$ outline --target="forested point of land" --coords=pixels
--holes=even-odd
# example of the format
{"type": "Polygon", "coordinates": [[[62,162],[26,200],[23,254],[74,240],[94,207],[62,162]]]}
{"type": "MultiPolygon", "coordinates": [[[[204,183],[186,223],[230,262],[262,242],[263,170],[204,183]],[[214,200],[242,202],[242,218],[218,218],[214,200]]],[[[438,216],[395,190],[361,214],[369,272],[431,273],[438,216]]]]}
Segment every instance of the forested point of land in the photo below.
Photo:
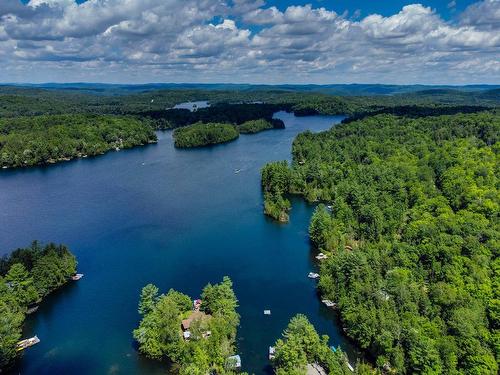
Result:
{"type": "Polygon", "coordinates": [[[0,166],[5,168],[12,167],[24,167],[52,163],[77,157],[93,156],[104,153],[109,150],[126,148],[156,142],[156,136],[149,123],[130,117],[103,115],[65,114],[67,115],[44,115],[28,117],[6,118],[0,119],[0,166]]]}
{"type": "Polygon", "coordinates": [[[143,288],[140,297],[138,311],[142,318],[138,328],[133,331],[133,335],[139,346],[139,351],[147,357],[158,360],[166,360],[172,363],[171,372],[182,375],[204,375],[210,373],[225,375],[236,374],[228,358],[235,354],[235,341],[240,318],[236,310],[238,302],[233,290],[233,284],[229,277],[224,277],[220,284],[208,284],[203,290],[199,301],[172,289],[166,294],[160,294],[156,286],[149,284],[143,288]]]}
{"type": "Polygon", "coordinates": [[[239,137],[239,133],[235,126],[230,124],[216,123],[198,123],[191,125],[176,129],[173,134],[175,147],[182,148],[202,147],[203,146],[211,145],[228,142],[236,139],[239,137]]]}
{"type": "Polygon", "coordinates": [[[243,134],[252,134],[260,132],[265,130],[276,129],[282,129],[286,127],[283,121],[279,119],[272,119],[268,120],[262,119],[252,120],[245,122],[238,126],[238,131],[243,134]]]}
{"type": "MultiPolygon", "coordinates": [[[[327,374],[342,375],[353,374],[348,367],[348,360],[344,352],[339,348],[331,349],[328,343],[329,339],[326,335],[320,336],[305,315],[299,314],[292,318],[283,333],[282,338],[278,339],[274,347],[275,351],[272,363],[276,375],[307,375],[307,366],[318,366],[324,370],[327,374]]],[[[372,374],[371,368],[359,363],[356,367],[356,374],[372,374]]]]}
{"type": "Polygon", "coordinates": [[[30,247],[17,249],[8,256],[0,258],[0,369],[10,366],[17,356],[16,345],[21,338],[23,324],[29,307],[39,303],[50,293],[64,285],[76,271],[77,260],[65,245],[48,244],[42,247],[36,240],[30,247]]]}
{"type": "Polygon", "coordinates": [[[288,194],[299,194],[311,202],[326,202],[316,209],[310,224],[310,239],[317,250],[330,255],[321,265],[319,288],[323,297],[336,303],[346,334],[371,356],[379,369],[391,373],[446,374],[497,374],[500,355],[500,227],[499,160],[500,114],[493,112],[411,119],[389,115],[380,115],[341,125],[319,134],[301,133],[293,142],[293,164],[289,167],[285,161],[272,163],[264,168],[261,180],[268,204],[276,205],[275,212],[286,212],[290,203],[282,204],[288,194]]]}

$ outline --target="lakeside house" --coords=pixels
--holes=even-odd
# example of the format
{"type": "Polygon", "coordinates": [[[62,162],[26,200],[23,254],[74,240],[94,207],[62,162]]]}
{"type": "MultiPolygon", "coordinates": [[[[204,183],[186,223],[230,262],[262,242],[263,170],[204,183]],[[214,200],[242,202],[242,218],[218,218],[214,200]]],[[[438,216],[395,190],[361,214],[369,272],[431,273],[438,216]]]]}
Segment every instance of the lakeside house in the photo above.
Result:
{"type": "Polygon", "coordinates": [[[182,326],[183,331],[185,331],[189,330],[192,323],[196,320],[206,320],[211,318],[211,316],[200,311],[193,311],[186,319],[182,320],[181,324],[182,326]]]}
{"type": "MultiPolygon", "coordinates": [[[[211,319],[211,315],[210,315],[198,310],[193,310],[187,318],[181,321],[181,326],[183,333],[183,338],[188,341],[192,336],[190,329],[194,321],[206,322],[211,319]]],[[[201,333],[201,337],[206,339],[211,336],[211,331],[207,330],[201,333]]]]}

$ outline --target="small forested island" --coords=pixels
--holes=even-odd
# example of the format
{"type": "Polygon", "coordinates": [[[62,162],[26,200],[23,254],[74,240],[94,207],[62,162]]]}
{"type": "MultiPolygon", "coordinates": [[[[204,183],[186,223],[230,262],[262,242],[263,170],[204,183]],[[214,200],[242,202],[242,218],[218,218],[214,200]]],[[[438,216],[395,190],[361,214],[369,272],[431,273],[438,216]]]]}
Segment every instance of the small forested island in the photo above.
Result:
{"type": "Polygon", "coordinates": [[[282,120],[276,119],[267,120],[263,119],[259,119],[257,120],[253,120],[247,121],[238,126],[239,133],[247,133],[251,134],[266,130],[275,129],[283,129],[285,126],[282,120]]]}
{"type": "MultiPolygon", "coordinates": [[[[306,316],[299,314],[291,319],[288,326],[283,333],[282,338],[278,339],[274,347],[274,352],[270,354],[274,370],[276,375],[305,375],[311,373],[322,373],[336,375],[342,375],[353,374],[348,366],[347,358],[340,348],[330,348],[328,344],[328,336],[324,335],[320,337],[313,326],[309,321],[306,316]]],[[[371,367],[359,363],[356,369],[356,374],[372,374],[371,367]]]]}
{"type": "Polygon", "coordinates": [[[232,283],[229,277],[224,277],[220,284],[209,284],[202,290],[201,299],[193,299],[186,295],[171,289],[168,293],[159,295],[159,289],[150,283],[142,289],[138,310],[142,318],[138,328],[133,331],[133,335],[139,346],[139,351],[148,357],[153,359],[170,361],[174,373],[184,375],[204,375],[210,373],[223,374],[233,374],[237,367],[235,355],[235,340],[240,317],[236,311],[238,302],[233,290],[232,283]]]}
{"type": "Polygon", "coordinates": [[[0,167],[4,168],[15,167],[23,167],[46,164],[50,164],[79,157],[94,156],[110,150],[115,150],[156,142],[156,136],[149,122],[130,117],[103,115],[77,114],[65,114],[63,115],[44,115],[28,117],[4,118],[0,119],[0,167]]]}
{"type": "Polygon", "coordinates": [[[310,238],[317,250],[329,255],[321,264],[319,289],[324,299],[331,300],[338,309],[346,334],[371,355],[378,370],[392,374],[412,373],[431,374],[498,374],[500,353],[500,287],[499,156],[500,116],[497,112],[424,117],[413,119],[388,115],[378,115],[338,126],[319,134],[301,133],[293,143],[293,162],[290,168],[286,162],[271,163],[262,170],[262,181],[266,202],[266,213],[278,218],[289,210],[286,194],[300,194],[310,202],[326,202],[317,207],[310,224],[310,238]]]}
{"type": "Polygon", "coordinates": [[[182,148],[187,148],[198,147],[228,142],[236,139],[239,137],[239,133],[235,126],[230,124],[214,123],[197,123],[195,124],[175,129],[173,134],[175,147],[182,148]]]}
{"type": "Polygon", "coordinates": [[[21,338],[22,328],[26,315],[35,310],[37,305],[50,293],[67,283],[76,272],[76,259],[69,249],[63,245],[48,244],[42,247],[36,240],[30,247],[18,249],[0,260],[0,371],[11,364],[20,352],[16,350],[16,345],[21,338]]]}

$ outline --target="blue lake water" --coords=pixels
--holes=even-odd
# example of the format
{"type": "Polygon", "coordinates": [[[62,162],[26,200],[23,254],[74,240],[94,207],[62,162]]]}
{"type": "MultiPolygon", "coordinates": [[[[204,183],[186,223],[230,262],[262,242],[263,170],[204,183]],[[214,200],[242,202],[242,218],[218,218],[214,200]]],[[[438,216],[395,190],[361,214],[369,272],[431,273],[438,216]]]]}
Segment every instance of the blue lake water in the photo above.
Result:
{"type": "Polygon", "coordinates": [[[307,273],[315,268],[307,236],[307,228],[313,208],[299,199],[294,200],[290,224],[281,225],[263,216],[260,183],[260,170],[267,161],[290,159],[291,143],[297,134],[306,130],[322,131],[339,122],[343,117],[298,117],[281,111],[276,116],[285,121],[286,129],[241,136],[233,142],[208,148],[185,150],[174,149],[171,132],[160,132],[158,144],[40,168],[0,172],[0,252],[4,254],[16,247],[26,246],[34,239],[68,244],[79,260],[79,271],[85,274],[84,278],[67,286],[47,298],[36,313],[29,317],[25,329],[25,336],[38,335],[42,342],[26,351],[15,373],[24,374],[165,374],[166,365],[142,358],[135,350],[131,332],[138,325],[137,303],[141,288],[148,283],[154,283],[163,291],[174,288],[195,298],[207,282],[219,282],[225,274],[232,278],[240,304],[241,326],[238,332],[238,350],[242,357],[243,370],[261,375],[268,371],[267,348],[275,342],[291,317],[298,313],[306,314],[320,333],[328,334],[332,345],[339,345],[352,352],[337,326],[335,315],[318,301],[314,281],[307,278],[307,273]],[[272,316],[263,316],[263,309],[271,309],[272,316]]]}

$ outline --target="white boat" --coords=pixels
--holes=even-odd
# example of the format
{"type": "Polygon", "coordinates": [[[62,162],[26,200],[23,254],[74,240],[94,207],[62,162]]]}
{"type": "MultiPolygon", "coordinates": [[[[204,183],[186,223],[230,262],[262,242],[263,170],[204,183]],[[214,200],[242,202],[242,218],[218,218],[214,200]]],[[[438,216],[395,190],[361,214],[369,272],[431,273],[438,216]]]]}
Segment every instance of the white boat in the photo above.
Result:
{"type": "Polygon", "coordinates": [[[80,280],[84,275],[79,273],[78,273],[74,275],[70,278],[74,281],[80,280]]]}
{"type": "Polygon", "coordinates": [[[264,310],[264,315],[271,315],[271,310],[264,310]]]}
{"type": "Polygon", "coordinates": [[[269,348],[269,360],[273,360],[275,357],[275,347],[271,346],[269,348]]]}
{"type": "Polygon", "coordinates": [[[237,174],[241,172],[241,169],[235,169],[234,173],[237,174]]]}
{"type": "Polygon", "coordinates": [[[323,253],[319,253],[315,258],[318,260],[323,260],[328,258],[328,256],[327,255],[323,253]]]}
{"type": "Polygon", "coordinates": [[[20,351],[25,349],[36,344],[40,342],[40,339],[35,335],[34,337],[27,339],[26,339],[19,341],[16,345],[16,351],[20,351]]]}
{"type": "Polygon", "coordinates": [[[317,273],[311,272],[308,274],[308,278],[315,279],[317,279],[321,276],[317,273]]]}

